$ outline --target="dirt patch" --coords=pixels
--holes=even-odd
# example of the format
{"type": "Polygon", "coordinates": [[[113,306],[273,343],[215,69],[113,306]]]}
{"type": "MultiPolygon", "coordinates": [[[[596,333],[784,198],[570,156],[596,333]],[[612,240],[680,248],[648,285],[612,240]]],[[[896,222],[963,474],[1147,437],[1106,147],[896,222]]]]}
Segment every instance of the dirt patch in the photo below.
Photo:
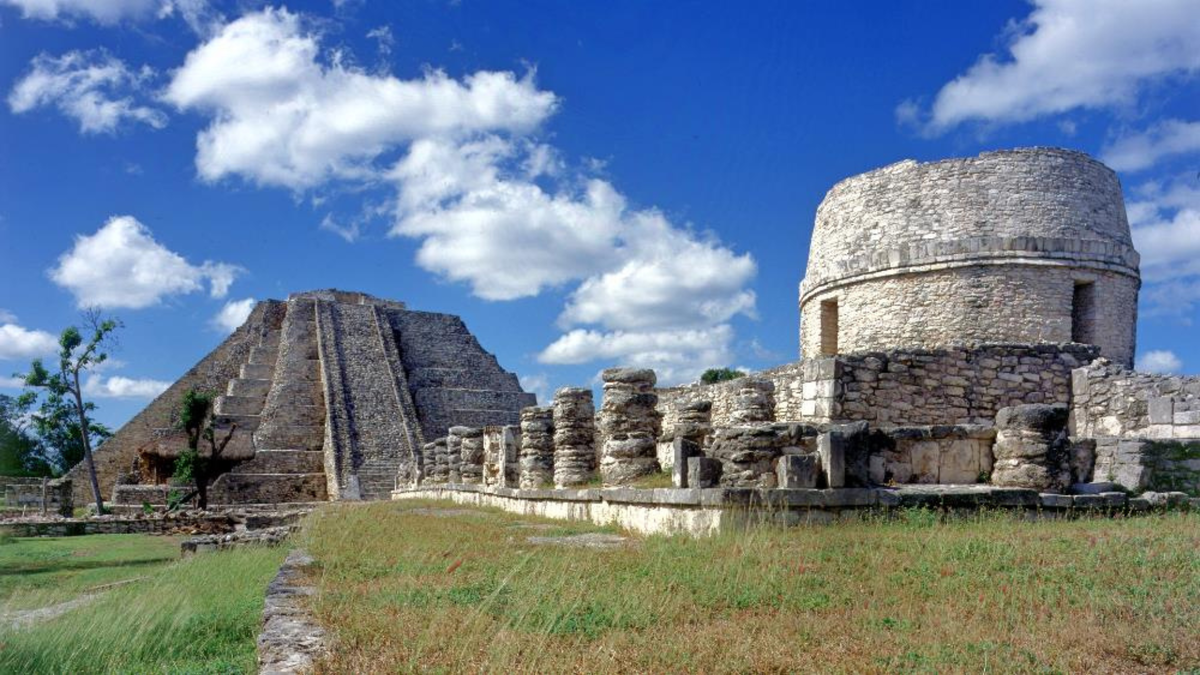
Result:
{"type": "Polygon", "coordinates": [[[601,533],[585,533],[581,534],[555,537],[551,536],[531,536],[526,539],[529,543],[537,545],[558,545],[581,548],[606,549],[619,548],[628,544],[629,538],[620,535],[601,533]]]}

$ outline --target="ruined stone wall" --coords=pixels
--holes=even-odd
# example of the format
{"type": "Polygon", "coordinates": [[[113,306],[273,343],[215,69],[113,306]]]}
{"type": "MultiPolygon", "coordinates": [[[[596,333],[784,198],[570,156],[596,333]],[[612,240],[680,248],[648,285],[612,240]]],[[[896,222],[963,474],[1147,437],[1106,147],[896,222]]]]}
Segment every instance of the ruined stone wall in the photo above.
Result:
{"type": "Polygon", "coordinates": [[[1200,378],[1138,372],[1113,364],[1100,361],[1072,372],[1074,396],[1072,403],[1071,431],[1074,438],[1093,439],[1109,436],[1130,439],[1200,439],[1200,378]]]}
{"type": "MultiPolygon", "coordinates": [[[[729,426],[733,424],[732,417],[736,407],[737,395],[742,386],[740,379],[710,384],[694,384],[656,389],[659,399],[658,409],[662,417],[662,427],[664,431],[672,429],[679,423],[681,410],[689,403],[705,400],[712,401],[711,422],[713,426],[729,426]]],[[[775,419],[781,421],[802,421],[802,391],[806,362],[800,361],[753,373],[753,377],[768,380],[774,383],[775,419]]]]}
{"type": "MultiPolygon", "coordinates": [[[[94,457],[101,491],[106,499],[110,499],[119,474],[128,472],[136,461],[139,449],[153,445],[162,435],[161,430],[173,428],[177,420],[178,408],[185,392],[192,388],[217,394],[224,391],[229,381],[238,377],[241,366],[248,361],[251,349],[258,345],[264,332],[279,328],[286,312],[285,303],[268,300],[257,304],[245,323],[122,427],[95,451],[94,457]]],[[[72,480],[73,499],[77,505],[92,503],[93,499],[86,464],[82,461],[65,475],[72,480]]]]}
{"type": "Polygon", "coordinates": [[[1132,245],[1119,183],[1113,171],[1082,153],[1050,148],[1029,148],[928,163],[905,161],[835,184],[818,209],[805,278],[800,288],[803,356],[905,347],[936,347],[1004,342],[1070,342],[1073,310],[1082,318],[1079,341],[1100,346],[1104,355],[1124,364],[1133,362],[1139,258],[1132,245]],[[1086,291],[1075,308],[1076,284],[1086,291]]]}

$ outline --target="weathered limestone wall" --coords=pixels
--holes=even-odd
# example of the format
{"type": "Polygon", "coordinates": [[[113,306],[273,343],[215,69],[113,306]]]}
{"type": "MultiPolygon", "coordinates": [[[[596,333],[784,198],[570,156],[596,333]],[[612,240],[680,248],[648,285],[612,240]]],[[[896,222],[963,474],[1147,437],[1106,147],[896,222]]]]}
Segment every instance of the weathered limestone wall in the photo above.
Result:
{"type": "MultiPolygon", "coordinates": [[[[808,423],[868,421],[873,427],[979,424],[991,425],[999,408],[1026,403],[1066,403],[1070,400],[1071,370],[1094,360],[1097,349],[1082,345],[1018,345],[996,344],[967,348],[894,350],[805,360],[753,374],[755,378],[771,380],[775,386],[775,421],[808,423]]],[[[664,433],[680,425],[683,408],[694,401],[712,400],[712,426],[735,426],[734,415],[741,384],[736,380],[710,385],[697,384],[658,390],[664,433]]]]}
{"type": "Polygon", "coordinates": [[[1028,403],[1069,403],[1071,393],[1071,370],[1094,359],[1096,349],[1081,345],[984,345],[974,349],[908,350],[839,356],[832,417],[840,421],[867,421],[874,427],[954,424],[992,424],[1000,408],[1028,403]]]}
{"type": "Polygon", "coordinates": [[[1137,291],[1140,283],[1119,183],[1113,171],[1082,153],[1052,148],[1028,148],[928,163],[906,161],[844,180],[832,188],[818,209],[805,278],[801,285],[802,355],[815,356],[834,348],[841,353],[908,347],[936,347],[994,342],[1065,342],[1072,339],[1071,323],[1075,285],[1091,283],[1091,298],[1079,311],[1090,319],[1080,341],[1098,345],[1106,357],[1131,364],[1134,348],[1137,291]],[[836,313],[826,304],[826,326],[822,328],[822,304],[837,300],[836,313]]]}
{"type": "MultiPolygon", "coordinates": [[[[285,302],[267,300],[257,304],[245,323],[122,427],[94,453],[94,458],[102,495],[110,499],[119,474],[127,473],[136,463],[139,449],[153,445],[161,436],[160,430],[173,428],[177,420],[178,407],[185,392],[192,388],[213,393],[224,392],[229,381],[239,377],[241,366],[248,362],[251,350],[259,344],[264,333],[279,328],[286,312],[285,302]]],[[[92,503],[93,499],[86,465],[82,462],[65,475],[72,480],[73,500],[78,505],[92,503]]]]}

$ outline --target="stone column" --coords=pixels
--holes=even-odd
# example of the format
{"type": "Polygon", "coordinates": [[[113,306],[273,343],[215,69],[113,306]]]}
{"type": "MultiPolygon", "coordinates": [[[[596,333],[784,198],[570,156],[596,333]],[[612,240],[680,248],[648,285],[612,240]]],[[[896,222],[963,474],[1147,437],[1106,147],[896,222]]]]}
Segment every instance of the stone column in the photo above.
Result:
{"type": "Polygon", "coordinates": [[[1053,492],[1065,490],[1071,482],[1070,447],[1066,432],[1068,408],[1064,405],[1029,404],[1003,408],[998,411],[996,418],[997,435],[993,449],[995,459],[991,480],[995,486],[1021,487],[1053,492]]]}
{"type": "Polygon", "coordinates": [[[555,393],[553,405],[554,435],[554,483],[558,489],[586,484],[594,478],[596,470],[595,433],[595,412],[592,390],[583,388],[563,387],[555,393]]]}
{"type": "Polygon", "coordinates": [[[768,422],[773,422],[775,417],[774,382],[765,379],[750,377],[744,377],[737,380],[739,387],[734,399],[733,406],[730,416],[730,426],[737,426],[768,422]]]}
{"type": "MultiPolygon", "coordinates": [[[[712,430],[711,420],[712,400],[702,399],[685,403],[678,410],[675,423],[668,427],[665,423],[659,439],[658,450],[658,459],[663,470],[672,470],[674,466],[674,441],[681,438],[696,444],[702,448],[707,444],[708,438],[712,430]]],[[[685,476],[688,468],[685,466],[679,468],[685,476]]]]}
{"type": "Polygon", "coordinates": [[[539,489],[552,486],[554,478],[554,413],[552,407],[526,407],[521,412],[520,470],[519,481],[520,489],[539,489]]]}
{"type": "Polygon", "coordinates": [[[494,486],[501,485],[503,481],[504,464],[503,445],[503,426],[490,426],[483,427],[483,485],[488,486],[494,486]]]}
{"type": "Polygon", "coordinates": [[[481,484],[483,480],[483,463],[484,459],[483,436],[483,429],[470,427],[455,427],[460,429],[461,442],[460,451],[460,479],[463,484],[481,484]]]}
{"type": "Polygon", "coordinates": [[[600,469],[605,486],[625,485],[642,476],[658,472],[660,468],[656,454],[661,419],[656,409],[658,397],[654,390],[656,379],[653,369],[612,368],[603,371],[604,398],[599,417],[600,430],[603,441],[600,469]]]}
{"type": "Polygon", "coordinates": [[[436,442],[429,442],[422,446],[419,454],[420,458],[420,462],[416,484],[418,485],[437,482],[436,478],[437,470],[437,446],[436,442]]]}
{"type": "Polygon", "coordinates": [[[461,468],[462,462],[462,441],[464,433],[469,431],[469,427],[455,426],[448,429],[447,442],[447,453],[448,461],[447,482],[454,484],[458,484],[462,482],[461,468]]]}
{"type": "Polygon", "coordinates": [[[426,448],[426,456],[430,456],[431,452],[434,459],[431,475],[431,482],[441,484],[448,482],[449,476],[449,462],[448,439],[445,437],[441,437],[429,444],[433,446],[432,450],[426,448]]]}
{"type": "Polygon", "coordinates": [[[758,425],[718,428],[713,434],[708,454],[722,463],[720,483],[722,487],[749,487],[772,488],[777,487],[776,460],[782,455],[783,439],[771,423],[758,425]]]}

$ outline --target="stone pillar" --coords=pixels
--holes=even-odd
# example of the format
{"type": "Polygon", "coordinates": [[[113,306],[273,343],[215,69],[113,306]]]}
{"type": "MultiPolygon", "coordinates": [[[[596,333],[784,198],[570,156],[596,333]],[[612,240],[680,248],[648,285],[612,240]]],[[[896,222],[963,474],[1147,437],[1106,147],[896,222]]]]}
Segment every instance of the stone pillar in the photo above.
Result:
{"type": "Polygon", "coordinates": [[[1069,409],[1064,405],[1029,404],[1003,408],[998,411],[996,418],[997,434],[993,450],[995,458],[992,475],[992,483],[999,486],[1022,487],[1054,492],[1065,490],[1071,483],[1070,450],[1066,429],[1069,409]]]}
{"type": "Polygon", "coordinates": [[[766,379],[750,377],[744,377],[737,380],[739,387],[733,403],[733,408],[730,414],[730,426],[739,426],[774,421],[775,417],[774,383],[766,379]]]}
{"type": "Polygon", "coordinates": [[[660,429],[660,416],[656,409],[658,397],[654,390],[656,378],[652,369],[612,368],[603,371],[604,398],[599,417],[600,431],[603,439],[600,469],[605,486],[625,485],[642,476],[658,472],[660,468],[657,458],[657,441],[660,429]]]}
{"type": "Polygon", "coordinates": [[[462,442],[463,436],[470,428],[462,426],[455,426],[448,429],[447,442],[447,453],[448,461],[447,482],[454,484],[458,484],[462,482],[461,466],[462,466],[462,442]]]}
{"type": "Polygon", "coordinates": [[[722,469],[720,484],[724,487],[749,487],[774,488],[777,484],[775,460],[782,455],[782,439],[772,424],[759,424],[757,425],[720,428],[713,433],[708,455],[721,461],[722,469]]]}
{"type": "MultiPolygon", "coordinates": [[[[708,437],[712,430],[711,419],[712,401],[705,399],[688,402],[679,408],[676,422],[670,427],[664,426],[658,445],[658,459],[663,470],[674,469],[674,440],[681,438],[696,444],[703,448],[707,443],[708,437]]],[[[686,466],[681,468],[685,476],[687,470],[686,466]]]]}
{"type": "Polygon", "coordinates": [[[552,486],[554,478],[554,412],[552,407],[526,407],[521,412],[520,460],[519,485],[521,489],[539,489],[552,486]]]}
{"type": "Polygon", "coordinates": [[[425,456],[433,458],[429,478],[429,482],[437,484],[443,484],[448,482],[449,474],[449,463],[448,440],[446,437],[441,437],[428,444],[424,452],[425,456]]]}
{"type": "Polygon", "coordinates": [[[462,430],[458,433],[461,437],[460,456],[460,479],[463,484],[481,484],[483,480],[484,449],[483,444],[483,430],[475,427],[455,427],[462,430]]]}
{"type": "Polygon", "coordinates": [[[483,485],[488,486],[499,486],[502,482],[502,476],[504,469],[504,460],[502,442],[503,426],[484,426],[483,431],[483,485]]]}
{"type": "Polygon", "coordinates": [[[703,457],[701,446],[693,441],[679,435],[672,442],[672,461],[671,470],[673,487],[682,488],[692,487],[688,481],[688,465],[690,458],[703,457]]]}
{"type": "Polygon", "coordinates": [[[554,434],[554,483],[557,488],[573,487],[588,483],[595,477],[596,467],[595,436],[595,411],[592,390],[584,388],[564,387],[555,392],[553,406],[554,434]]]}

